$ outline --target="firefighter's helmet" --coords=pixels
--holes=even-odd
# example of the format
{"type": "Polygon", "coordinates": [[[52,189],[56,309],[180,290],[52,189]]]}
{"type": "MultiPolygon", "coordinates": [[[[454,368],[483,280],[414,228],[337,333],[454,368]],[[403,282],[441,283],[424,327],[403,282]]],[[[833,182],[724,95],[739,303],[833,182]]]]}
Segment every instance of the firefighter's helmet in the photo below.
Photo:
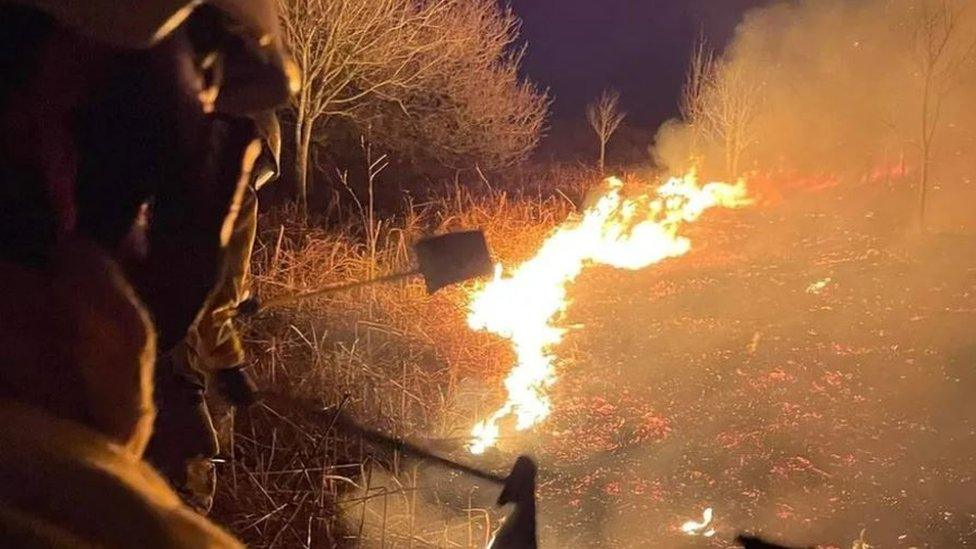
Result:
{"type": "Polygon", "coordinates": [[[219,12],[226,23],[221,30],[237,37],[242,47],[228,53],[223,72],[225,81],[216,102],[216,109],[227,113],[252,115],[283,102],[296,91],[299,84],[299,72],[294,62],[288,55],[282,43],[274,0],[141,0],[137,2],[118,0],[12,0],[17,3],[37,9],[48,14],[61,25],[111,46],[124,49],[143,49],[153,47],[190,19],[199,6],[206,4],[219,12]]]}

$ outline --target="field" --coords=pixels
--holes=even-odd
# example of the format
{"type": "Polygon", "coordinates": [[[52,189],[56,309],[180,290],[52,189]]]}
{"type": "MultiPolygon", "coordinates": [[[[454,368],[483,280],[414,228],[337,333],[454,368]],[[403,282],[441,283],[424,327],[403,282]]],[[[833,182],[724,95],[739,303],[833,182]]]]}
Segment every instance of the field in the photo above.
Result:
{"type": "MultiPolygon", "coordinates": [[[[729,547],[736,531],[754,531],[785,542],[847,547],[860,538],[877,547],[943,547],[976,544],[976,486],[974,482],[976,354],[971,335],[976,316],[976,241],[954,235],[905,236],[904,195],[881,183],[800,193],[741,210],[710,212],[688,232],[695,248],[687,255],[634,273],[600,267],[586,271],[569,291],[573,301],[562,324],[575,327],[562,343],[553,417],[530,432],[506,438],[486,456],[469,456],[463,446],[468,429],[502,400],[501,380],[513,360],[505,342],[465,327],[465,287],[426,297],[419,283],[370,288],[274,312],[247,326],[255,370],[270,393],[263,406],[237,415],[221,476],[216,516],[253,546],[482,546],[503,514],[491,505],[498,490],[361,440],[335,420],[340,414],[461,461],[503,474],[519,453],[537,457],[542,547],[729,547]],[[687,536],[678,529],[686,520],[698,520],[706,507],[714,508],[716,534],[709,538],[687,536]]],[[[485,184],[475,190],[456,187],[392,220],[373,218],[367,208],[336,214],[328,230],[303,228],[286,210],[266,215],[255,260],[256,288],[261,296],[391,272],[409,263],[409,243],[428,232],[483,226],[498,258],[507,264],[528,258],[553,226],[572,212],[591,176],[561,174],[572,185],[511,192],[485,184]]]]}

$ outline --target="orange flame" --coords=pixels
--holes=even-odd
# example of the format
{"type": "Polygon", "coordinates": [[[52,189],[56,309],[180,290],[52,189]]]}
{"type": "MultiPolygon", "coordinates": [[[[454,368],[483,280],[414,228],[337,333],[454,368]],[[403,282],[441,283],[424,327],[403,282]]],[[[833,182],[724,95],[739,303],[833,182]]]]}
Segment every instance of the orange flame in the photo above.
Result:
{"type": "Polygon", "coordinates": [[[713,509],[709,507],[703,510],[702,521],[688,521],[682,524],[681,529],[686,535],[695,536],[701,535],[705,537],[712,537],[716,532],[714,528],[711,525],[713,518],[713,509]]]}
{"type": "Polygon", "coordinates": [[[622,194],[623,182],[616,178],[606,179],[604,194],[580,215],[571,217],[554,230],[534,257],[519,266],[508,276],[504,275],[501,265],[496,266],[495,279],[471,295],[468,322],[471,329],[489,331],[510,340],[519,360],[503,382],[509,398],[496,412],[474,426],[469,450],[478,455],[495,444],[500,434],[499,420],[514,414],[516,431],[526,430],[547,418],[551,409],[548,390],[556,380],[554,348],[567,330],[554,323],[568,305],[567,287],[588,264],[602,264],[634,270],[687,253],[691,247],[690,241],[677,233],[684,223],[694,221],[706,210],[714,206],[735,207],[747,204],[745,184],[709,183],[699,187],[696,174],[692,172],[683,177],[670,179],[652,192],[628,198],[622,194]]]}

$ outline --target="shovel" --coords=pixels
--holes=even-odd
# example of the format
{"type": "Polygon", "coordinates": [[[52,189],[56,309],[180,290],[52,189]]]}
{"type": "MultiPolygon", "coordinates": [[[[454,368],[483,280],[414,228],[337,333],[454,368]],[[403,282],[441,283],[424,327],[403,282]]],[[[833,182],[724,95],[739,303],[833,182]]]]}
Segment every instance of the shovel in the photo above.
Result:
{"type": "Polygon", "coordinates": [[[359,424],[340,409],[328,410],[309,400],[278,392],[265,394],[267,398],[260,405],[278,417],[284,417],[282,412],[275,411],[269,404],[275,405],[281,409],[286,408],[300,410],[314,418],[321,419],[322,424],[340,429],[345,433],[361,437],[366,441],[389,450],[396,450],[428,463],[434,464],[465,475],[503,486],[503,495],[499,504],[507,502],[523,502],[528,489],[534,496],[535,464],[528,457],[520,457],[508,478],[443,457],[432,451],[418,445],[359,424]]]}
{"type": "Polygon", "coordinates": [[[415,269],[391,274],[367,280],[329,286],[305,292],[280,296],[262,303],[253,298],[244,301],[236,308],[239,315],[254,315],[269,309],[332,293],[342,292],[369,285],[391,282],[415,276],[423,276],[428,294],[432,294],[447,286],[483,276],[490,275],[493,271],[493,266],[485,237],[481,230],[450,233],[421,239],[414,247],[418,265],[415,269]]]}

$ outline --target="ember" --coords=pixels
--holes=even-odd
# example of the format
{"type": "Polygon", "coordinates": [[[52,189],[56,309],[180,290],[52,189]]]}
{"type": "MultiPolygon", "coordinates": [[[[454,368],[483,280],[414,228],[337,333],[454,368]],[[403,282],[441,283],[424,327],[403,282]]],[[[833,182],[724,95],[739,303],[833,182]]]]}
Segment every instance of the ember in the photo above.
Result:
{"type": "Polygon", "coordinates": [[[807,287],[806,292],[810,294],[819,294],[823,292],[833,280],[829,277],[828,277],[812,283],[807,287]]]}

